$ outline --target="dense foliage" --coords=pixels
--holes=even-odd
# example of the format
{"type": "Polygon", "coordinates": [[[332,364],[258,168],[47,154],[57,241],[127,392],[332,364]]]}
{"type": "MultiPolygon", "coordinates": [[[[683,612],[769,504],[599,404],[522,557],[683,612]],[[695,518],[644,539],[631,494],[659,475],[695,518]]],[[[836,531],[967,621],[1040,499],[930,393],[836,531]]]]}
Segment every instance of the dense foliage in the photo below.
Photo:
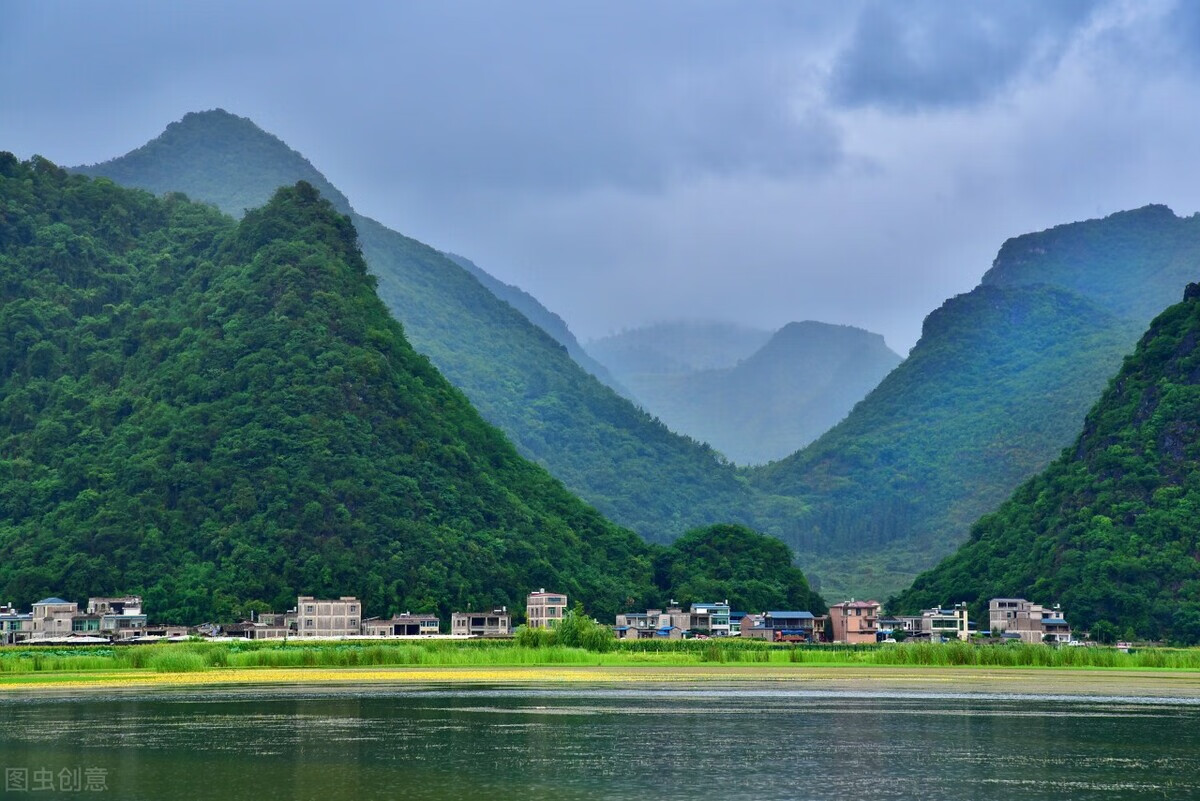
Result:
{"type": "Polygon", "coordinates": [[[689,532],[677,540],[654,561],[655,584],[672,598],[696,600],[728,600],[733,608],[746,611],[786,610],[805,610],[822,615],[827,609],[823,598],[811,591],[803,572],[791,564],[789,549],[781,542],[736,525],[716,525],[689,532]]]}
{"type": "Polygon", "coordinates": [[[909,356],[843,422],[799,454],[751,474],[756,484],[767,492],[794,496],[810,507],[781,527],[760,525],[796,547],[815,584],[828,594],[836,590],[884,595],[897,591],[967,538],[972,522],[996,507],[1019,484],[1049,463],[1075,437],[1085,414],[1155,313],[1178,297],[1200,250],[1200,218],[1179,219],[1160,206],[1064,226],[1008,241],[979,288],[948,301],[927,318],[922,337],[909,356]]]}
{"type": "Polygon", "coordinates": [[[223,615],[254,598],[280,608],[302,591],[325,595],[357,591],[372,610],[517,603],[529,586],[552,585],[610,611],[645,593],[651,560],[642,542],[580,503],[545,472],[523,460],[407,342],[374,293],[349,219],[335,214],[307,183],[285,191],[237,225],[208,208],[68,176],[45,162],[23,165],[7,156],[0,188],[5,206],[2,341],[0,583],[5,598],[27,601],[53,592],[70,598],[115,591],[141,591],[156,614],[184,620],[223,615]]]}
{"type": "MultiPolygon", "coordinates": [[[[719,521],[753,522],[759,514],[752,489],[710,447],[674,433],[580,368],[560,343],[494,294],[443,253],[361,216],[352,215],[367,263],[378,279],[378,294],[401,323],[411,343],[469,398],[485,419],[504,430],[521,453],[548,468],[560,480],[608,516],[652,541],[666,542],[694,526],[719,521]]],[[[158,193],[181,191],[236,215],[254,198],[267,199],[277,186],[305,179],[327,193],[328,185],[302,156],[246,119],[219,110],[187,115],[156,140],[127,155],[84,170],[158,193]]],[[[342,195],[334,205],[344,212],[342,195]]]]}
{"type": "Polygon", "coordinates": [[[581,503],[541,468],[525,460],[408,342],[375,293],[351,223],[304,182],[282,190],[238,224],[209,207],[70,175],[44,160],[22,163],[5,153],[0,160],[0,594],[22,605],[51,594],[74,599],[119,592],[141,593],[155,616],[191,622],[210,617],[229,619],[254,604],[284,609],[298,594],[359,595],[370,613],[520,604],[529,588],[543,585],[587,601],[589,613],[605,617],[668,590],[653,583],[653,563],[663,553],[581,503]]]}
{"type": "Polygon", "coordinates": [[[921,577],[898,600],[907,609],[953,601],[976,603],[977,614],[991,596],[1018,596],[1044,602],[1060,601],[1073,626],[1084,629],[1100,624],[1144,638],[1166,637],[1190,644],[1200,640],[1200,286],[1191,285],[1184,301],[1158,316],[1088,416],[1076,443],[1042,473],[1025,483],[996,511],[978,521],[968,542],[955,554],[921,577]]]}
{"type": "Polygon", "coordinates": [[[731,367],[699,370],[685,368],[664,359],[662,368],[622,374],[622,378],[645,407],[673,429],[706,442],[738,464],[761,464],[790,455],[835,425],[900,362],[900,357],[888,348],[881,336],[857,328],[809,321],[789,324],[774,334],[765,344],[731,367]]]}

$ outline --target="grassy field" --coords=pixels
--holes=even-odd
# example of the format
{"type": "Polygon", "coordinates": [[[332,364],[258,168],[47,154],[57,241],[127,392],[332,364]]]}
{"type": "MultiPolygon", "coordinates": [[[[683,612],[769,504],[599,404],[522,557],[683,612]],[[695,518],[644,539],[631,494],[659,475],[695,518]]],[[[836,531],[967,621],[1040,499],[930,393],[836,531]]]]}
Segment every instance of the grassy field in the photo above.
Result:
{"type": "Polygon", "coordinates": [[[0,684],[56,674],[190,674],[229,670],[405,667],[448,668],[605,666],[612,667],[656,666],[665,668],[707,665],[782,666],[788,665],[947,668],[1068,668],[1200,671],[1200,649],[1147,648],[1126,654],[1111,648],[1053,647],[1037,645],[978,645],[955,642],[943,644],[918,643],[869,646],[784,646],[749,640],[619,641],[603,652],[557,646],[524,648],[511,641],[489,640],[464,641],[426,640],[396,642],[321,642],[291,641],[228,643],[195,642],[130,646],[94,646],[74,648],[0,647],[0,684]]]}

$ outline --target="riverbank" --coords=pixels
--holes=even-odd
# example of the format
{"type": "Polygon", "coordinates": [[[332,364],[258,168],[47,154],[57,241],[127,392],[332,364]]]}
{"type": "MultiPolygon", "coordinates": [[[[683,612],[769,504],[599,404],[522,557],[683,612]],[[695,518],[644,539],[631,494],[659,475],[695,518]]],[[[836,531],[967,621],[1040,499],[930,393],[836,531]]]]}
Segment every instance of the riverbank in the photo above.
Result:
{"type": "Polygon", "coordinates": [[[68,648],[14,647],[0,649],[0,692],[13,689],[94,688],[242,685],[354,685],[436,683],[560,683],[785,682],[801,686],[815,681],[830,689],[884,687],[906,690],[951,687],[958,691],[1088,694],[1103,686],[1103,693],[1200,696],[1200,649],[1148,649],[1132,654],[1109,648],[1056,648],[1040,645],[980,645],[956,642],[849,646],[788,646],[741,640],[609,642],[602,652],[557,646],[524,647],[511,641],[416,640],[381,642],[292,640],[274,641],[161,643],[153,645],[68,648]]]}
{"type": "Polygon", "coordinates": [[[0,676],[0,698],[30,693],[82,693],[165,689],[283,687],[322,689],[400,688],[421,685],[526,685],[551,686],[587,684],[658,684],[670,687],[728,685],[745,688],[756,684],[800,690],[885,694],[939,693],[1040,696],[1096,696],[1138,698],[1162,697],[1200,699],[1200,671],[1094,669],[865,666],[801,665],[768,665],[621,666],[606,665],[552,666],[315,668],[222,668],[190,673],[157,673],[140,670],[39,673],[0,676]]]}

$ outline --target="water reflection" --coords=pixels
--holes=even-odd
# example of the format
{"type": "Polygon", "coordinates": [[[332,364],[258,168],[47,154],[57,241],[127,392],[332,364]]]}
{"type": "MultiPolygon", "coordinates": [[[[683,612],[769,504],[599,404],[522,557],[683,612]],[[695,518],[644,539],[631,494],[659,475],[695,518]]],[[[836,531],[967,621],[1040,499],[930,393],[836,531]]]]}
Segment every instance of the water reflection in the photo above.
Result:
{"type": "MultiPolygon", "coordinates": [[[[108,797],[119,799],[378,799],[517,798],[704,799],[927,799],[1200,798],[1200,708],[1194,699],[1059,698],[939,693],[876,694],[738,686],[685,689],[675,687],[453,687],[428,686],[319,691],[292,688],[115,695],[105,698],[0,698],[0,767],[27,771],[103,770],[108,797]]],[[[10,789],[4,797],[78,797],[71,791],[32,793],[10,789]]]]}

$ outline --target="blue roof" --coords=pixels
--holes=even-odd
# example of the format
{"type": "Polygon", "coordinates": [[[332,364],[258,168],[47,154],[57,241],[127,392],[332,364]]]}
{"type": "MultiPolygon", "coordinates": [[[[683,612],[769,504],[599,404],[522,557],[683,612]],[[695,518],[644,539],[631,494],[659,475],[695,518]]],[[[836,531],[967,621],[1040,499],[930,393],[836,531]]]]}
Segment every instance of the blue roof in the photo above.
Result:
{"type": "Polygon", "coordinates": [[[775,618],[799,618],[810,619],[815,617],[811,612],[805,611],[767,611],[765,615],[775,618]]]}
{"type": "Polygon", "coordinates": [[[35,605],[54,604],[68,604],[69,602],[57,597],[50,597],[37,602],[35,605]]]}
{"type": "Polygon", "coordinates": [[[1066,624],[1065,618],[1044,618],[1042,623],[1057,624],[1066,624]]]}

